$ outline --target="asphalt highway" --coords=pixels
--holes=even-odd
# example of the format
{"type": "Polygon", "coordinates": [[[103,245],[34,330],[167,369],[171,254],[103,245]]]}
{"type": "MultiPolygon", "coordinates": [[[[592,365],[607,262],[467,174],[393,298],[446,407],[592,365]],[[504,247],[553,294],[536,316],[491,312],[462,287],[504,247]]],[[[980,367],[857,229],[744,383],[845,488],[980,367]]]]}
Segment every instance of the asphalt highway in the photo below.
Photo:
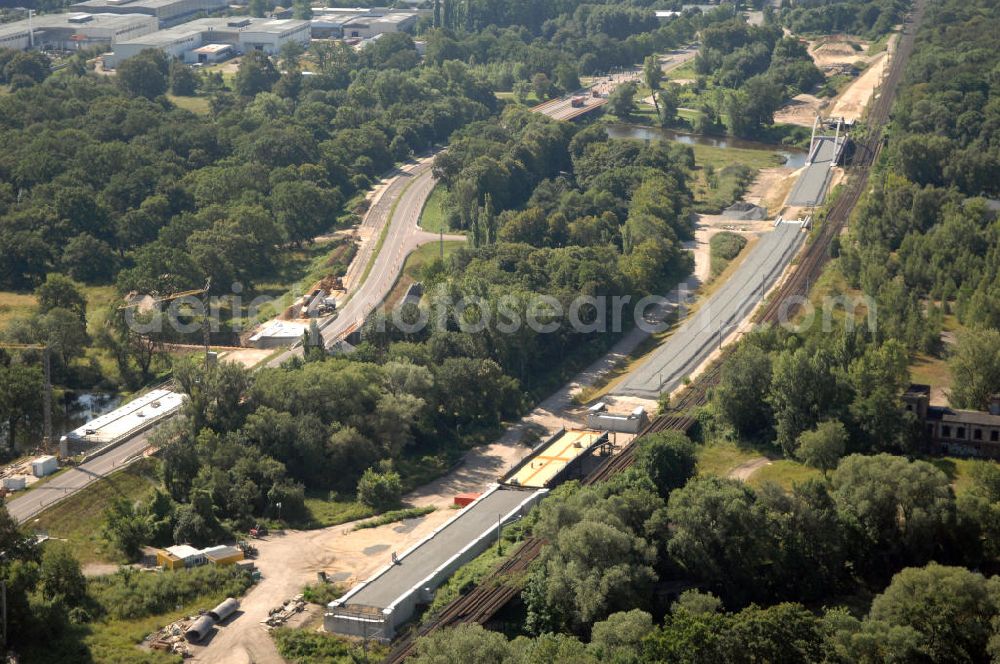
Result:
{"type": "Polygon", "coordinates": [[[788,198],[788,204],[792,206],[811,207],[819,205],[825,197],[827,187],[834,161],[835,153],[835,140],[831,137],[817,137],[818,145],[814,148],[815,155],[812,161],[806,166],[806,170],[799,177],[788,198]]]}
{"type": "Polygon", "coordinates": [[[764,234],[729,279],[653,353],[651,357],[619,384],[613,393],[655,399],[663,392],[670,392],[720,345],[720,337],[727,337],[762,298],[763,293],[772,285],[792,259],[805,237],[800,225],[796,223],[781,223],[774,230],[764,234]]]}
{"type": "Polygon", "coordinates": [[[141,456],[149,445],[149,438],[155,429],[145,432],[101,455],[66,471],[6,503],[8,511],[17,523],[25,523],[49,507],[80,490],[96,480],[101,479],[122,468],[141,456]]]}

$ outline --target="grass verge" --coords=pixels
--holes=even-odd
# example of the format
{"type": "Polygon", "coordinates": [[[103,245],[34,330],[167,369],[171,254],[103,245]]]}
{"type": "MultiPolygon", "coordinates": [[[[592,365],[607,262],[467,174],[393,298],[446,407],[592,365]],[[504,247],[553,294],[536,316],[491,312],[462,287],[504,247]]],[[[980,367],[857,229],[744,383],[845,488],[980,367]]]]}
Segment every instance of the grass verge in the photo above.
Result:
{"type": "Polygon", "coordinates": [[[713,236],[710,240],[710,253],[711,277],[715,278],[725,270],[732,260],[736,258],[746,246],[748,242],[746,238],[738,234],[727,231],[722,231],[713,236]]]}
{"type": "Polygon", "coordinates": [[[309,529],[323,528],[370,517],[376,513],[373,509],[355,500],[343,500],[307,495],[304,502],[309,517],[305,522],[293,524],[296,528],[309,529]]]}
{"type": "Polygon", "coordinates": [[[800,484],[810,479],[822,478],[821,471],[793,460],[785,459],[772,461],[756,470],[746,481],[753,487],[758,487],[767,482],[776,484],[786,491],[790,490],[794,484],[800,484]]]}
{"type": "Polygon", "coordinates": [[[355,525],[353,529],[358,530],[373,528],[389,524],[408,519],[422,517],[435,511],[437,507],[431,506],[408,508],[389,511],[377,517],[360,522],[355,525]]]}
{"type": "Polygon", "coordinates": [[[119,554],[111,549],[102,534],[104,519],[104,510],[114,499],[121,498],[131,501],[140,500],[150,495],[158,484],[155,461],[140,461],[93,483],[72,497],[53,506],[25,524],[26,529],[44,531],[51,537],[65,540],[69,548],[82,564],[97,562],[121,562],[119,554]]]}
{"type": "Polygon", "coordinates": [[[410,286],[414,283],[421,280],[423,269],[443,254],[445,260],[466,243],[459,241],[445,241],[442,246],[436,242],[429,243],[415,249],[406,259],[400,275],[386,299],[386,303],[390,308],[396,305],[405,295],[410,286]]]}
{"type": "Polygon", "coordinates": [[[449,232],[444,206],[447,192],[444,186],[439,183],[433,189],[425,203],[420,216],[418,224],[425,231],[438,233],[443,232],[449,232]]]}

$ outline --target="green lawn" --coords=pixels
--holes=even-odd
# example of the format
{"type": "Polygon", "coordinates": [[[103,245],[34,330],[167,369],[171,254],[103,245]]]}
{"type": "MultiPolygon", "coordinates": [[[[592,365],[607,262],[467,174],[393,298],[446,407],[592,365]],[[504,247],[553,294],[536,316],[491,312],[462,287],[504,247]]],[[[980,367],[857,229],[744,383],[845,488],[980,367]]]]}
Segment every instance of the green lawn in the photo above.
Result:
{"type": "Polygon", "coordinates": [[[763,466],[754,472],[747,481],[751,486],[758,487],[767,482],[777,484],[787,491],[791,489],[794,484],[800,484],[810,479],[823,477],[821,471],[790,459],[780,459],[763,466]]]}
{"type": "Polygon", "coordinates": [[[355,500],[342,500],[338,499],[332,500],[328,498],[314,495],[305,497],[305,506],[310,518],[304,523],[293,525],[298,528],[313,529],[327,527],[370,517],[377,513],[373,509],[355,500]]]}
{"type": "Polygon", "coordinates": [[[738,148],[724,148],[700,145],[692,145],[698,171],[694,174],[693,189],[695,195],[696,211],[710,214],[719,212],[740,198],[757,171],[767,167],[781,166],[782,157],[773,151],[738,148]],[[708,166],[714,171],[715,187],[710,183],[705,170],[708,166]]]}
{"type": "Polygon", "coordinates": [[[418,225],[425,230],[429,232],[450,232],[447,223],[444,205],[447,194],[445,187],[441,184],[437,184],[426,201],[421,213],[418,225]]]}
{"type": "Polygon", "coordinates": [[[916,353],[909,368],[911,381],[915,383],[926,384],[938,388],[949,390],[952,384],[952,375],[947,360],[923,353],[916,353]]]}
{"type": "Polygon", "coordinates": [[[697,474],[703,476],[711,476],[726,477],[738,466],[751,460],[761,456],[760,452],[748,447],[741,447],[730,441],[716,441],[699,446],[697,450],[697,474]]]}
{"type": "Polygon", "coordinates": [[[195,97],[184,97],[171,94],[167,94],[167,98],[180,108],[187,110],[200,115],[207,115],[210,111],[210,100],[206,97],[197,96],[195,97]]]}
{"type": "Polygon", "coordinates": [[[47,532],[50,537],[64,539],[82,564],[97,562],[121,562],[119,554],[110,549],[102,534],[104,509],[116,498],[124,498],[130,501],[138,500],[150,495],[159,482],[155,475],[155,462],[141,461],[107,477],[93,483],[75,495],[46,510],[25,524],[26,530],[47,532]]]}
{"type": "Polygon", "coordinates": [[[711,165],[718,170],[732,164],[742,164],[758,170],[764,168],[783,165],[782,158],[778,153],[767,150],[761,150],[741,148],[724,148],[701,145],[692,145],[696,162],[700,166],[711,165]]]}

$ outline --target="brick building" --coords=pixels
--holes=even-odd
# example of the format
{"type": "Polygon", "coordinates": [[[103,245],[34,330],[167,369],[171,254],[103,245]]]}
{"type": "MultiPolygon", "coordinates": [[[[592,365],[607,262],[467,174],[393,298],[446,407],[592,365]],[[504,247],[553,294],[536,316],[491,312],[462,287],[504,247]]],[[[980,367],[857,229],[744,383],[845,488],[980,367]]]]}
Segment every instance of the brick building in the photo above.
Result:
{"type": "Polygon", "coordinates": [[[930,385],[912,384],[902,397],[907,410],[914,413],[922,423],[929,450],[934,453],[965,457],[1000,459],[1000,395],[991,396],[988,411],[954,409],[949,407],[930,405],[930,385]]]}

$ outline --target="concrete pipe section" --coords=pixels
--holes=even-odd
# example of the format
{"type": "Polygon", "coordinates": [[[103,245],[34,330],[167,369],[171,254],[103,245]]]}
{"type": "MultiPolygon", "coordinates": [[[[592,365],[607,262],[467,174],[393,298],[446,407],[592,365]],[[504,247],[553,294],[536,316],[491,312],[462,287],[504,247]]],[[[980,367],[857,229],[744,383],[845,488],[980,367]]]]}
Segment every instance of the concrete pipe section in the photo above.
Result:
{"type": "Polygon", "coordinates": [[[185,639],[191,643],[197,643],[205,639],[212,630],[215,624],[215,622],[211,616],[206,614],[200,617],[191,624],[185,633],[185,639]]]}
{"type": "Polygon", "coordinates": [[[210,611],[206,614],[211,617],[215,622],[220,623],[224,621],[238,610],[240,605],[238,600],[234,598],[228,598],[210,611]]]}

